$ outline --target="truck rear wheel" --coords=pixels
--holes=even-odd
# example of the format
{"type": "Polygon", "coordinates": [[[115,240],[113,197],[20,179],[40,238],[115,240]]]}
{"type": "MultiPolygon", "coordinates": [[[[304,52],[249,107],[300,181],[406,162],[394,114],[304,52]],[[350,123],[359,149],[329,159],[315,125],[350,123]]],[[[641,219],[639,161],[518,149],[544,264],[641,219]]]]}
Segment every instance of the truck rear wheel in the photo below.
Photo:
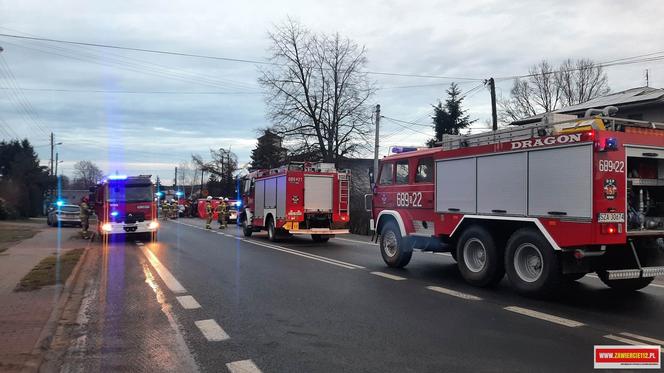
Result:
{"type": "Polygon", "coordinates": [[[242,222],[242,227],[243,235],[246,237],[251,237],[251,236],[253,232],[252,228],[249,227],[247,222],[245,218],[242,222]]]}
{"type": "Polygon", "coordinates": [[[330,238],[328,235],[314,234],[311,235],[313,241],[318,242],[327,242],[330,238]]]}
{"type": "Polygon", "coordinates": [[[381,229],[380,236],[380,249],[382,257],[385,262],[389,267],[398,268],[405,267],[410,262],[412,255],[412,250],[407,245],[405,241],[402,237],[400,231],[395,222],[390,221],[381,229]]]}
{"type": "Polygon", "coordinates": [[[478,226],[471,226],[462,233],[458,241],[456,252],[456,258],[462,277],[469,283],[473,285],[482,287],[492,285],[498,283],[504,276],[503,256],[499,251],[491,234],[486,230],[478,226]]]}
{"type": "Polygon", "coordinates": [[[274,242],[278,242],[277,230],[274,223],[274,220],[270,217],[268,220],[267,227],[268,237],[269,241],[274,242]]]}
{"type": "Polygon", "coordinates": [[[597,272],[598,276],[603,283],[613,289],[618,291],[627,292],[637,291],[646,287],[654,280],[655,277],[630,279],[612,280],[608,278],[608,274],[604,271],[597,272]]]}
{"type": "Polygon", "coordinates": [[[539,232],[530,228],[522,228],[515,232],[508,241],[505,254],[505,269],[509,280],[516,291],[525,295],[543,295],[552,290],[556,289],[562,278],[559,259],[551,246],[539,232]]]}

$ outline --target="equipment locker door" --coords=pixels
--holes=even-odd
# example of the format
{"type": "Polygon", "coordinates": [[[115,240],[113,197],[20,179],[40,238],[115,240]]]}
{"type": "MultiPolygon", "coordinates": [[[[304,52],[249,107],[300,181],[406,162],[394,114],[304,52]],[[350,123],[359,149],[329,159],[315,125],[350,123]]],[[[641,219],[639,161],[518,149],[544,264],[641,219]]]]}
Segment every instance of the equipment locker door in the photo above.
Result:
{"type": "Polygon", "coordinates": [[[332,212],[333,198],[333,176],[323,176],[305,175],[304,180],[304,205],[305,211],[328,212],[332,212]]]}

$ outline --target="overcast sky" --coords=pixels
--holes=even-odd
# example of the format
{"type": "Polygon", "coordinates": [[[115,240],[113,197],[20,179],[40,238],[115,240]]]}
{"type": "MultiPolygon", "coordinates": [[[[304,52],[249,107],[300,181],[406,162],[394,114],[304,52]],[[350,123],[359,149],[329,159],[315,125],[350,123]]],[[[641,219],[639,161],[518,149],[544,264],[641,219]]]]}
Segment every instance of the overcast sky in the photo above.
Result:
{"type": "MultiPolygon", "coordinates": [[[[0,0],[0,33],[23,35],[254,60],[267,59],[267,31],[290,16],[316,31],[328,33],[338,32],[367,47],[369,71],[475,78],[502,77],[527,73],[528,67],[544,58],[555,64],[566,58],[590,58],[598,62],[664,50],[664,4],[661,0],[619,1],[602,0],[590,1],[397,1],[393,0],[307,1],[17,1],[0,0]]],[[[92,160],[108,172],[159,174],[163,180],[172,180],[174,167],[194,153],[207,155],[209,148],[230,147],[245,164],[255,143],[256,130],[268,126],[263,98],[256,82],[258,68],[252,64],[85,47],[0,37],[0,102],[0,125],[3,137],[26,137],[34,144],[44,164],[49,159],[48,132],[55,132],[63,172],[69,175],[76,160],[92,160]]],[[[436,103],[452,80],[371,75],[380,88],[372,103],[381,103],[383,116],[428,124],[432,104],[436,103]]],[[[664,87],[664,72],[662,61],[607,68],[612,92],[645,85],[644,71],[650,69],[650,86],[664,87]]],[[[386,119],[381,127],[383,154],[389,145],[421,145],[433,130],[417,125],[408,130],[386,119]]],[[[481,87],[466,98],[466,107],[481,127],[490,117],[489,91],[481,87]]],[[[477,81],[455,79],[464,91],[478,87],[477,81]]],[[[508,95],[512,81],[500,81],[497,94],[508,95]]]]}

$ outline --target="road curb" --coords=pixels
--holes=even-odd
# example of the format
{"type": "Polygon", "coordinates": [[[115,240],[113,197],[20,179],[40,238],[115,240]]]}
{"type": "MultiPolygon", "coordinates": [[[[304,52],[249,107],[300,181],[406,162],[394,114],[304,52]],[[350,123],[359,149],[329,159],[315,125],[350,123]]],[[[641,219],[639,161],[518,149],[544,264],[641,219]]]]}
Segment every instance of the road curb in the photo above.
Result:
{"type": "Polygon", "coordinates": [[[81,270],[89,255],[88,254],[93,248],[90,242],[88,243],[83,254],[80,258],[69,277],[60,291],[57,303],[42,330],[39,337],[32,350],[31,356],[24,365],[22,372],[27,373],[38,372],[44,361],[45,356],[49,349],[49,347],[58,327],[60,319],[66,308],[67,303],[75,286],[80,276],[81,270]]]}

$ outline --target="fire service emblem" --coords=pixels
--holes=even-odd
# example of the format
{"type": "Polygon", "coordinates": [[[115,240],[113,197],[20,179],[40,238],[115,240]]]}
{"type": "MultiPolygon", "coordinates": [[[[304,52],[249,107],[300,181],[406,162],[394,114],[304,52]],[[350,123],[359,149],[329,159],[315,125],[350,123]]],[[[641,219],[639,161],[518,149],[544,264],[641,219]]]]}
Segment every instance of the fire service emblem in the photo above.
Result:
{"type": "Polygon", "coordinates": [[[613,200],[616,198],[618,189],[616,185],[616,180],[614,179],[605,179],[604,184],[604,194],[606,199],[609,200],[613,200]]]}

